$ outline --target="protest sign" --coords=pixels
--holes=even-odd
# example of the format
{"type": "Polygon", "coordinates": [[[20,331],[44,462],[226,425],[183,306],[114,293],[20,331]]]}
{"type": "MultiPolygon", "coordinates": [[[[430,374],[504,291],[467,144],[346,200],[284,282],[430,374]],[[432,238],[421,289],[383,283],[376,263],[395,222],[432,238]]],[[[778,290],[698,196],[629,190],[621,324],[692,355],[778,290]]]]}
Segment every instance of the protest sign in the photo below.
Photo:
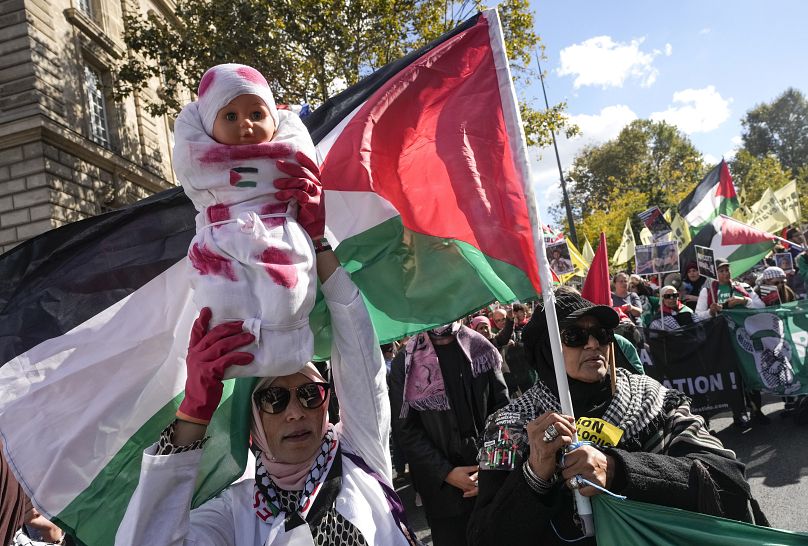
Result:
{"type": "Polygon", "coordinates": [[[563,238],[561,241],[547,246],[547,255],[549,259],[550,267],[556,274],[560,276],[573,272],[576,269],[571,260],[569,248],[565,240],[563,238]]]}
{"type": "Polygon", "coordinates": [[[674,330],[646,330],[646,339],[650,348],[650,361],[644,362],[646,373],[667,387],[677,389],[692,398],[691,408],[694,413],[710,413],[743,406],[743,388],[731,347],[730,336],[726,320],[719,317],[674,330]]]}
{"type": "Polygon", "coordinates": [[[665,218],[660,208],[656,206],[638,214],[639,218],[643,221],[644,225],[648,228],[653,235],[653,241],[659,241],[672,232],[671,226],[665,218]]]}
{"type": "Polygon", "coordinates": [[[654,266],[653,245],[637,245],[635,248],[635,253],[636,273],[640,275],[650,275],[654,273],[654,266]]]}
{"type": "Polygon", "coordinates": [[[679,252],[677,243],[674,241],[668,241],[666,242],[659,242],[654,244],[654,273],[660,273],[679,272],[679,252]]]}
{"type": "Polygon", "coordinates": [[[701,276],[713,279],[717,279],[717,274],[713,249],[706,247],[695,245],[696,262],[701,276]]]}
{"type": "Polygon", "coordinates": [[[748,388],[783,395],[808,394],[808,365],[806,365],[806,352],[808,348],[808,301],[804,300],[764,309],[724,309],[721,314],[725,316],[730,329],[730,338],[738,358],[741,373],[748,388]]]}
{"type": "Polygon", "coordinates": [[[793,260],[793,256],[789,253],[775,253],[775,264],[786,272],[794,272],[793,260]]]}

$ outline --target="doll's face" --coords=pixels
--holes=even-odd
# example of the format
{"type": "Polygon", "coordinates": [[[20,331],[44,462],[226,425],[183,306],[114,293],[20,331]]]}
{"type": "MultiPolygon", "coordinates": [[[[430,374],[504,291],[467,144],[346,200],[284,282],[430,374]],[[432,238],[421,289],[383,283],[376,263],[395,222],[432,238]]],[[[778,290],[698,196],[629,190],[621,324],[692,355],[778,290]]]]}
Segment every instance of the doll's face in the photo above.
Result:
{"type": "Polygon", "coordinates": [[[219,110],[214,121],[212,138],[221,144],[232,145],[256,144],[269,141],[274,135],[276,128],[274,121],[267,106],[261,98],[256,95],[244,94],[236,97],[225,106],[219,110]]]}

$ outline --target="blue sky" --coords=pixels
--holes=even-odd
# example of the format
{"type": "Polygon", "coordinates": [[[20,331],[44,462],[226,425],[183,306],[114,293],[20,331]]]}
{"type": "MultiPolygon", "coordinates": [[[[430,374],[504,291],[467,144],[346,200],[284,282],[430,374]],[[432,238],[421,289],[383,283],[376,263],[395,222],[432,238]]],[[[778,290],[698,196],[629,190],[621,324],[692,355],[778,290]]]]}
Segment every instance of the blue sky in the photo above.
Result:
{"type": "MultiPolygon", "coordinates": [[[[663,119],[678,126],[711,163],[731,156],[740,143],[741,117],[757,104],[770,101],[791,85],[808,95],[808,1],[687,0],[657,1],[531,0],[536,30],[545,45],[546,86],[550,103],[567,100],[569,114],[582,129],[583,135],[571,141],[560,140],[562,166],[566,172],[576,152],[585,144],[602,142],[614,137],[629,121],[638,118],[663,119]]],[[[551,223],[547,207],[561,202],[555,156],[551,149],[533,150],[533,176],[543,222],[551,223]]],[[[520,97],[542,99],[539,82],[529,88],[516,89],[520,97]]]]}

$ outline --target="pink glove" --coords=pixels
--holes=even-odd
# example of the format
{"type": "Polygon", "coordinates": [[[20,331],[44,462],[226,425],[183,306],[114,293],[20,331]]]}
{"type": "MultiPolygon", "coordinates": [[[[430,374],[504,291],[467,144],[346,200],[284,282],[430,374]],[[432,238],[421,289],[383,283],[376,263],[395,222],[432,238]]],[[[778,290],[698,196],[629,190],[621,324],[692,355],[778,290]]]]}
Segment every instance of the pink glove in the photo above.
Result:
{"type": "Polygon", "coordinates": [[[274,196],[281,201],[296,200],[299,206],[298,221],[313,241],[323,238],[325,227],[325,207],[320,179],[320,172],[318,166],[302,152],[296,152],[295,157],[296,162],[281,160],[276,161],[277,168],[292,178],[279,178],[274,181],[275,187],[279,190],[274,196]]]}
{"type": "Polygon", "coordinates": [[[188,352],[186,359],[187,375],[184,398],[176,414],[181,420],[208,425],[221,399],[223,390],[222,380],[226,369],[232,365],[246,365],[252,362],[255,357],[249,352],[233,352],[236,348],[252,343],[255,339],[253,335],[242,331],[242,322],[230,322],[219,325],[208,331],[212,313],[208,307],[202,309],[192,328],[188,352]]]}

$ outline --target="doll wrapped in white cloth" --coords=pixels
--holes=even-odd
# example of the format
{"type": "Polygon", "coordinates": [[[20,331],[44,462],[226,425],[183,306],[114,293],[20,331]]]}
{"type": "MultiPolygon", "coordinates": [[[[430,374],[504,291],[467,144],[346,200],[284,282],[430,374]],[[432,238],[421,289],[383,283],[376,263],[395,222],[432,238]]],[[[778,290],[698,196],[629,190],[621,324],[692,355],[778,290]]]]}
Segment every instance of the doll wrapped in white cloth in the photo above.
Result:
{"type": "Polygon", "coordinates": [[[211,307],[213,319],[211,326],[230,321],[244,320],[244,329],[255,336],[255,342],[241,350],[255,354],[254,362],[246,366],[230,366],[227,378],[237,376],[278,376],[296,373],[313,355],[313,339],[308,320],[315,298],[314,247],[309,237],[296,220],[298,205],[277,200],[273,180],[285,175],[275,166],[278,159],[293,157],[298,151],[314,159],[314,146],[306,128],[294,113],[277,109],[270,87],[259,71],[245,65],[225,64],[209,68],[200,81],[197,100],[184,107],[175,123],[174,161],[176,174],[196,209],[196,234],[188,250],[190,276],[196,307],[211,307]]]}

